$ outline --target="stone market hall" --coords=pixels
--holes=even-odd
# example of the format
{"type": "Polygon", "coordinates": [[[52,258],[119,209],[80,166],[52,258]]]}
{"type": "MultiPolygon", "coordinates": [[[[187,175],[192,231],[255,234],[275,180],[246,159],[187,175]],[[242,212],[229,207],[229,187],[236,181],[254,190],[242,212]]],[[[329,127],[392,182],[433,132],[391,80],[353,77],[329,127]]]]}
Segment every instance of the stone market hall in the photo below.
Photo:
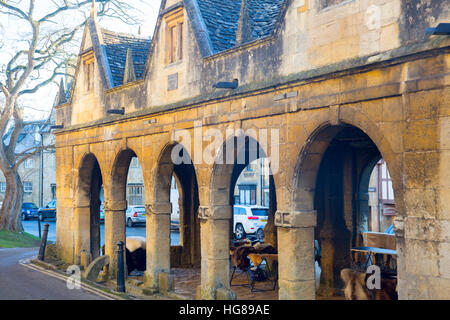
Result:
{"type": "Polygon", "coordinates": [[[339,271],[351,265],[350,248],[361,245],[362,223],[368,220],[367,197],[370,173],[381,158],[387,164],[395,197],[394,227],[399,299],[450,299],[450,38],[446,35],[426,35],[426,29],[450,21],[448,1],[359,0],[163,0],[152,39],[109,31],[99,26],[94,9],[86,22],[70,98],[56,107],[56,131],[57,255],[68,264],[80,264],[82,251],[95,260],[100,254],[99,220],[100,189],[103,185],[105,218],[105,253],[109,258],[108,272],[114,276],[118,242],[126,239],[125,215],[127,175],[131,160],[137,156],[141,165],[145,190],[146,230],[146,268],[143,285],[152,292],[168,292],[181,285],[171,270],[176,267],[199,269],[199,283],[195,289],[197,299],[235,299],[234,287],[230,285],[230,245],[232,237],[234,190],[239,175],[247,167],[254,144],[258,146],[258,158],[268,158],[271,167],[269,213],[265,239],[278,250],[278,299],[310,299],[338,294],[342,287],[339,271]],[[180,242],[177,247],[170,244],[170,192],[172,176],[176,178],[180,195],[180,242]],[[223,134],[222,144],[213,146],[215,161],[197,161],[199,152],[204,154],[211,142],[208,136],[212,128],[223,134]],[[322,255],[320,285],[316,284],[314,245],[316,240],[320,243],[322,255]],[[189,161],[178,164],[171,161],[174,151],[189,161]],[[232,161],[221,161],[224,154],[232,154],[232,161]],[[173,139],[181,132],[184,139],[173,139]],[[229,143],[243,138],[244,143],[229,143]],[[245,163],[237,161],[244,154],[245,163]]]}

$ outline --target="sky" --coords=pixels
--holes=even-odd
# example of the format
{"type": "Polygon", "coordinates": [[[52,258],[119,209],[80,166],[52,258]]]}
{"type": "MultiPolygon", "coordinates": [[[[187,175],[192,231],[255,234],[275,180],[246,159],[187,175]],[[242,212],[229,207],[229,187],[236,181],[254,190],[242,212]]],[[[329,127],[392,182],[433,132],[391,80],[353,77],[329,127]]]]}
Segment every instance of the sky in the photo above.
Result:
{"type": "MultiPolygon", "coordinates": [[[[24,111],[24,118],[27,120],[40,120],[48,117],[54,102],[58,89],[57,84],[52,84],[39,90],[38,92],[23,99],[24,111]]],[[[153,36],[153,32],[155,27],[161,0],[127,0],[125,1],[136,8],[135,16],[142,21],[141,27],[141,35],[149,37],[153,36]]],[[[14,41],[21,38],[22,29],[14,17],[9,17],[0,21],[0,40],[11,39],[15,39],[9,45],[0,50],[0,66],[9,61],[14,45],[14,41]]],[[[124,23],[117,19],[103,18],[100,22],[101,27],[112,31],[135,34],[138,34],[139,25],[135,25],[131,26],[124,23]]],[[[52,0],[38,0],[39,10],[43,13],[48,12],[52,0]]],[[[79,42],[76,47],[79,48],[79,42]]]]}

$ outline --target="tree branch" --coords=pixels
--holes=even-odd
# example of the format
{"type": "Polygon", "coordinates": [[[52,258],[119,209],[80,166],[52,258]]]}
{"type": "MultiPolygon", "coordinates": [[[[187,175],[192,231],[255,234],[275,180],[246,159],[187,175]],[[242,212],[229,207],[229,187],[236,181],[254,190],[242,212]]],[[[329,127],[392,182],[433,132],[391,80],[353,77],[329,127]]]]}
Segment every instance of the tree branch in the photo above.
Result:
{"type": "Polygon", "coordinates": [[[42,151],[48,150],[50,149],[54,149],[54,145],[52,145],[48,146],[36,147],[35,151],[28,153],[25,154],[24,152],[19,155],[23,155],[22,156],[19,160],[18,159],[15,163],[11,168],[11,170],[17,170],[20,165],[25,161],[30,158],[39,153],[42,151]]]}

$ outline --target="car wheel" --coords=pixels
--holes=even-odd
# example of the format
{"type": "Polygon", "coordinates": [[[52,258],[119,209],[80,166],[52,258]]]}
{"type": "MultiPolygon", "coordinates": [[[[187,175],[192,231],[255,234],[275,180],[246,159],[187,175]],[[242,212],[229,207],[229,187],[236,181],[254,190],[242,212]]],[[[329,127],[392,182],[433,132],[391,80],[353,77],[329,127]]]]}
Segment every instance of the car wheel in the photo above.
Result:
{"type": "Polygon", "coordinates": [[[127,221],[127,226],[130,227],[134,227],[134,224],[131,218],[128,218],[127,221]]]}
{"type": "Polygon", "coordinates": [[[244,238],[245,236],[245,232],[244,228],[242,224],[237,224],[236,227],[235,232],[235,236],[237,240],[240,240],[244,238]]]}
{"type": "Polygon", "coordinates": [[[26,213],[22,213],[22,220],[26,221],[27,220],[28,220],[26,213]]]}
{"type": "Polygon", "coordinates": [[[258,229],[257,234],[257,238],[259,241],[263,241],[265,236],[263,229],[258,229]]]}
{"type": "Polygon", "coordinates": [[[42,214],[40,213],[38,217],[40,221],[44,221],[44,218],[42,214]]]}

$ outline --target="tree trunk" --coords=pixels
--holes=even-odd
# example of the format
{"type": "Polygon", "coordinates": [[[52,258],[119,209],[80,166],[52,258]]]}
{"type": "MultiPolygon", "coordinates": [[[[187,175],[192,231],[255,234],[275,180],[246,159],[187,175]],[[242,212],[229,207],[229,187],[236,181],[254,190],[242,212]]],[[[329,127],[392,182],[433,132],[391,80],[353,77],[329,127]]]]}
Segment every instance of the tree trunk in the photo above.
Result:
{"type": "Polygon", "coordinates": [[[0,230],[7,230],[12,231],[19,232],[23,231],[21,216],[21,210],[23,199],[23,188],[21,179],[17,171],[7,171],[3,172],[6,182],[6,190],[5,195],[0,213],[0,230]]]}

